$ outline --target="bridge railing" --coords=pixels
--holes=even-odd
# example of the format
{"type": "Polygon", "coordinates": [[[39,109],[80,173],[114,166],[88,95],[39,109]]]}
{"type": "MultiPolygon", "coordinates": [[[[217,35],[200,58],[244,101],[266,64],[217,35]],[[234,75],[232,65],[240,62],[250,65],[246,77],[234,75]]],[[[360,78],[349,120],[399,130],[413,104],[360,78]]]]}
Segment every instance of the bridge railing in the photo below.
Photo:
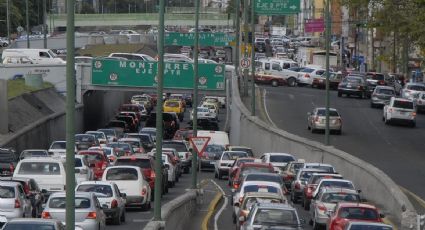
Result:
{"type": "MultiPolygon", "coordinates": [[[[124,14],[75,14],[75,21],[99,20],[115,21],[116,20],[159,20],[159,14],[155,13],[136,13],[128,14],[122,13],[124,14]]],[[[169,13],[165,14],[165,20],[194,20],[196,14],[192,13],[175,13],[171,14],[169,13]]],[[[202,20],[222,20],[228,18],[228,14],[222,13],[213,14],[209,13],[201,13],[199,17],[201,21],[202,20]]],[[[49,21],[51,17],[54,20],[66,20],[66,14],[56,14],[47,16],[49,21]]],[[[229,18],[232,19],[233,15],[229,18]]]]}

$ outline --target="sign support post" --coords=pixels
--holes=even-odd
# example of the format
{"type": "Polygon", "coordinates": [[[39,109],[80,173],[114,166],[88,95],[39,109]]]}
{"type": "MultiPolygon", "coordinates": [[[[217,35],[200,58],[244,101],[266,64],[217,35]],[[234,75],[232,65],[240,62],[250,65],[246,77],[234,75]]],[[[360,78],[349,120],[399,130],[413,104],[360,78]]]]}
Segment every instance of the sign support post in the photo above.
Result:
{"type": "Polygon", "coordinates": [[[255,103],[256,103],[255,86],[255,51],[254,47],[255,39],[255,5],[254,1],[256,0],[251,0],[251,31],[252,35],[251,42],[252,46],[251,51],[251,76],[252,81],[251,104],[251,115],[254,116],[255,116],[256,112],[256,108],[255,103]]]}
{"type": "MultiPolygon", "coordinates": [[[[193,97],[193,102],[192,106],[193,110],[193,121],[192,125],[193,129],[193,136],[196,137],[197,135],[197,122],[198,90],[198,65],[199,37],[199,1],[201,0],[195,0],[195,31],[194,54],[194,77],[193,84],[194,82],[193,97]]],[[[192,188],[195,189],[197,188],[197,168],[198,158],[197,154],[192,154],[192,188]]]]}

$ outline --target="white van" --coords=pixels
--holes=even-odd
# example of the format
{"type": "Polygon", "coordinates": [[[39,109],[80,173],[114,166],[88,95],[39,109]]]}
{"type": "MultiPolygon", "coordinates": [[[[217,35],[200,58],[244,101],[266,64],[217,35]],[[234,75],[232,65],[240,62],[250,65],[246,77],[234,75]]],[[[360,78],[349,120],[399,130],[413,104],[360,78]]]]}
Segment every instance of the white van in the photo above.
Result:
{"type": "Polygon", "coordinates": [[[202,137],[209,137],[211,138],[209,142],[208,143],[209,145],[213,144],[222,146],[225,148],[230,145],[229,138],[227,133],[223,131],[210,131],[200,130],[197,132],[197,136],[202,137]]]}
{"type": "Polygon", "coordinates": [[[22,160],[18,163],[14,172],[13,177],[24,178],[31,178],[35,180],[41,189],[46,189],[49,193],[65,191],[66,187],[66,175],[65,168],[62,161],[57,159],[45,157],[37,157],[35,158],[27,158],[22,160]]]}
{"type": "Polygon", "coordinates": [[[103,174],[102,181],[114,182],[122,193],[126,193],[127,197],[127,206],[139,206],[145,210],[149,210],[151,205],[150,204],[152,194],[151,193],[151,189],[148,183],[145,178],[141,168],[136,166],[113,166],[105,169],[103,174]]]}
{"type": "Polygon", "coordinates": [[[33,64],[65,64],[66,62],[57,56],[52,50],[48,49],[4,49],[2,55],[2,63],[4,59],[8,60],[10,56],[11,57],[17,58],[18,57],[24,57],[32,61],[33,64]]]}

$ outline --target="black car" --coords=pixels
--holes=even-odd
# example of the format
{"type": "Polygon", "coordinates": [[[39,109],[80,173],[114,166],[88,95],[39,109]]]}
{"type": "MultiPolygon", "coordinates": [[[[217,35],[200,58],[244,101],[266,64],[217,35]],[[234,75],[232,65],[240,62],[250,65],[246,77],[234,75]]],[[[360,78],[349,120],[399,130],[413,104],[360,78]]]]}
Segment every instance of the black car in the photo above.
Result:
{"type": "Polygon", "coordinates": [[[119,115],[114,118],[117,120],[118,120],[126,122],[126,123],[128,127],[129,131],[134,132],[138,131],[137,128],[138,128],[136,122],[135,122],[133,117],[131,116],[127,116],[119,115]]]}
{"type": "MultiPolygon", "coordinates": [[[[163,138],[166,139],[172,139],[175,133],[179,128],[179,121],[177,117],[170,113],[165,113],[164,111],[163,116],[163,138]]],[[[145,127],[156,127],[156,113],[151,113],[147,120],[146,119],[145,127]]]]}
{"type": "Polygon", "coordinates": [[[104,127],[106,128],[110,128],[115,130],[118,137],[124,136],[123,135],[123,133],[126,132],[130,132],[130,131],[129,127],[125,121],[117,120],[112,120],[104,127]]]}
{"type": "Polygon", "coordinates": [[[18,162],[18,158],[15,151],[13,149],[9,148],[0,148],[0,176],[5,176],[9,177],[13,175],[14,170],[18,162]]]}
{"type": "MultiPolygon", "coordinates": [[[[197,126],[199,130],[206,130],[215,131],[219,131],[219,126],[217,120],[212,118],[198,118],[197,121],[197,126]]],[[[193,128],[193,121],[191,121],[187,124],[189,124],[191,129],[193,128]]]]}
{"type": "Polygon", "coordinates": [[[94,135],[90,134],[76,134],[75,137],[75,145],[78,151],[79,150],[86,150],[90,148],[91,147],[98,146],[101,144],[98,142],[98,138],[97,140],[94,135]]]}
{"type": "Polygon", "coordinates": [[[202,156],[200,156],[200,169],[203,170],[209,169],[210,170],[214,170],[215,168],[215,161],[220,159],[221,155],[225,150],[224,146],[211,144],[207,146],[202,156]]]}
{"type": "Polygon", "coordinates": [[[126,133],[124,137],[129,138],[138,138],[141,142],[144,149],[148,152],[150,152],[154,146],[154,142],[150,134],[144,133],[128,133],[127,135],[126,133]]]}
{"type": "Polygon", "coordinates": [[[364,78],[360,76],[346,76],[348,77],[344,78],[338,86],[338,97],[340,97],[345,94],[347,97],[353,95],[357,96],[361,98],[365,98],[367,97],[368,87],[366,82],[364,78]]]}

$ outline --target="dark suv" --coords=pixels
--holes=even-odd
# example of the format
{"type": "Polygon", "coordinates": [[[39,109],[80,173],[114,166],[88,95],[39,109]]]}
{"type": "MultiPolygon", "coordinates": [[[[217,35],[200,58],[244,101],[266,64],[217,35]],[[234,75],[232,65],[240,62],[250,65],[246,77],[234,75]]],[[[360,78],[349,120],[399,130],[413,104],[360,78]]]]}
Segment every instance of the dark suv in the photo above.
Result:
{"type": "Polygon", "coordinates": [[[18,158],[15,151],[13,149],[9,148],[0,148],[0,176],[5,177],[10,177],[12,176],[16,166],[18,162],[18,158]]]}

